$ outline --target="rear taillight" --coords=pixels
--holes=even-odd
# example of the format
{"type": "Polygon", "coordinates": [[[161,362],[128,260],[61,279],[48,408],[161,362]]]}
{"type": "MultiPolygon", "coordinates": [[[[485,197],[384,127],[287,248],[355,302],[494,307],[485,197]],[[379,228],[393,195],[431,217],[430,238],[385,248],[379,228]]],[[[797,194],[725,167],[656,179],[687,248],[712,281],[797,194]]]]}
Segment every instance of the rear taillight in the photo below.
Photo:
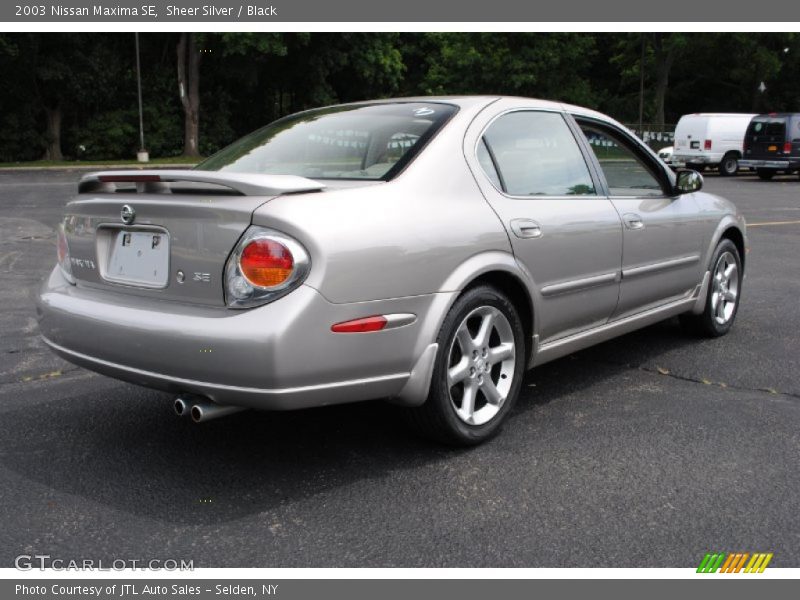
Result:
{"type": "Polygon", "coordinates": [[[247,308],[260,305],[274,300],[290,292],[302,283],[310,268],[310,260],[308,254],[301,244],[285,234],[267,228],[252,226],[245,234],[239,242],[227,262],[225,272],[226,305],[233,308],[247,308]]]}
{"type": "Polygon", "coordinates": [[[785,142],[783,148],[783,153],[786,154],[791,154],[792,152],[793,146],[791,142],[785,142]]]}
{"type": "Polygon", "coordinates": [[[283,284],[291,275],[294,268],[294,261],[290,250],[283,244],[272,239],[256,239],[248,243],[244,248],[239,260],[239,265],[243,276],[251,284],[258,287],[273,287],[283,284]]]}
{"type": "Polygon", "coordinates": [[[74,285],[75,281],[71,269],[71,262],[68,244],[63,223],[57,227],[57,238],[56,242],[57,248],[57,262],[63,276],[69,283],[74,285]]]}
{"type": "Polygon", "coordinates": [[[704,143],[704,150],[711,150],[712,148],[712,140],[707,139],[704,143]]]}

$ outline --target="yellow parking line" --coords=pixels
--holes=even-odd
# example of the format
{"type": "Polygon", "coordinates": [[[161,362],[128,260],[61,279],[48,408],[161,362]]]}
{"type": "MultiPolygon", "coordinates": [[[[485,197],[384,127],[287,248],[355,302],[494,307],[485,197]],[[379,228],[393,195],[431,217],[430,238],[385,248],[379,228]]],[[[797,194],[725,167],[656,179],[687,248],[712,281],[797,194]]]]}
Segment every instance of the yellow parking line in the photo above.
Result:
{"type": "Polygon", "coordinates": [[[747,223],[747,227],[771,226],[788,225],[800,224],[800,220],[792,220],[788,221],[775,221],[769,222],[751,223],[747,223]]]}

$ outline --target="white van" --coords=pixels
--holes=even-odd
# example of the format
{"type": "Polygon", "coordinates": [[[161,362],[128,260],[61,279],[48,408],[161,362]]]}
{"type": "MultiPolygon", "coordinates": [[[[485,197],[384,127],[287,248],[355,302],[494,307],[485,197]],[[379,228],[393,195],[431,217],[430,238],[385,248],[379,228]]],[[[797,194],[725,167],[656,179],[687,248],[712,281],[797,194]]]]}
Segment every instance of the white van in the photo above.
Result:
{"type": "Polygon", "coordinates": [[[748,126],[755,114],[723,113],[698,113],[682,116],[676,126],[674,143],[673,166],[684,166],[700,171],[708,167],[717,167],[722,176],[730,176],[736,174],[742,154],[744,137],[748,126]]]}

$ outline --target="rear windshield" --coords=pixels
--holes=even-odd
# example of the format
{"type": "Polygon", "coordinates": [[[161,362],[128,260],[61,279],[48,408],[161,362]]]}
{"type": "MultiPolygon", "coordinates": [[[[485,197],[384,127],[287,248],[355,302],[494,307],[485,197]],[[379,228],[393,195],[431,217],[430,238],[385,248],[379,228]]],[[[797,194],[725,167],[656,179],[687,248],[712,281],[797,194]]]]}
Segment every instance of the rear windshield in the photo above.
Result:
{"type": "Polygon", "coordinates": [[[388,180],[400,171],[421,149],[457,110],[452,104],[409,102],[399,103],[329,107],[293,115],[275,122],[241,139],[199,164],[196,169],[244,173],[296,175],[319,179],[343,179],[388,180]]]}
{"type": "Polygon", "coordinates": [[[754,118],[751,122],[748,129],[748,135],[776,137],[784,138],[786,131],[786,118],[754,118]]]}

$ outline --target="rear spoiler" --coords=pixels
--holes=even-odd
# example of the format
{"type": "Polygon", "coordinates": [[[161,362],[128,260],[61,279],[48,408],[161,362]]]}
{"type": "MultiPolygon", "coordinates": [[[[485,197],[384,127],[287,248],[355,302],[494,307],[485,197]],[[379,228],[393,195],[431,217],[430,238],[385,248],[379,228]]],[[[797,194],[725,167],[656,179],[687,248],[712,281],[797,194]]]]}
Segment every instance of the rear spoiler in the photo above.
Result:
{"type": "Polygon", "coordinates": [[[78,193],[112,193],[117,191],[117,184],[136,184],[136,191],[142,193],[161,193],[170,191],[169,183],[184,182],[224,187],[244,196],[273,196],[291,193],[319,191],[325,188],[324,184],[307,178],[291,175],[266,175],[194,170],[119,170],[90,173],[81,178],[78,188],[78,193]]]}

